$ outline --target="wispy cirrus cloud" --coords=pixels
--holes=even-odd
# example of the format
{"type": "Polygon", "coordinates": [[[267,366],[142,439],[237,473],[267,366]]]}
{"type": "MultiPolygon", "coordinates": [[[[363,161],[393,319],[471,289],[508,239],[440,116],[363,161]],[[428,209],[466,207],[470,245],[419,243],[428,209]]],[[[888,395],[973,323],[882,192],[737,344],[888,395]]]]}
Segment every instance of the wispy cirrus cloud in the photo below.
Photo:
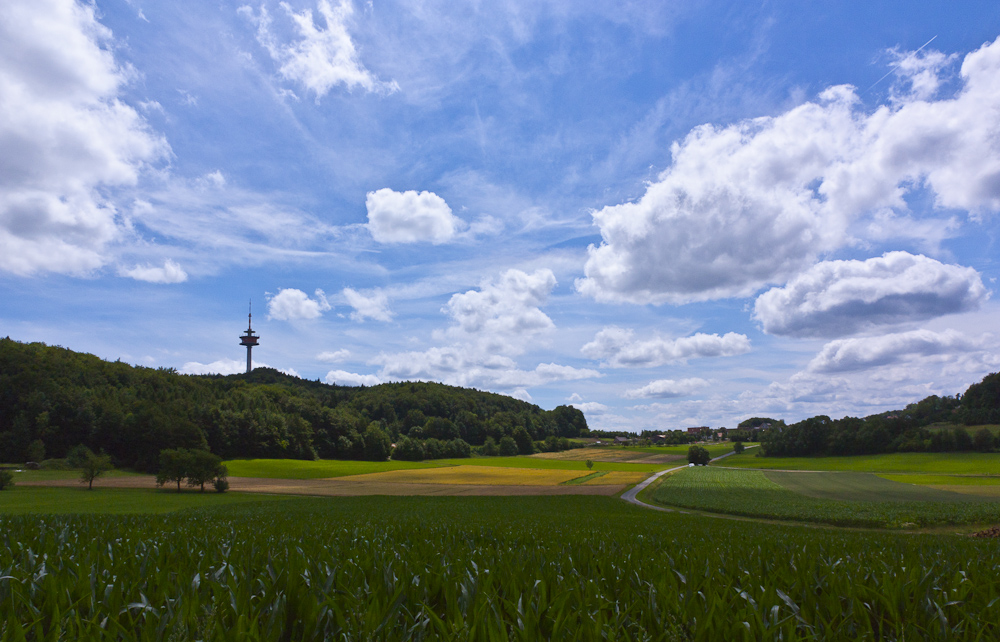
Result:
{"type": "Polygon", "coordinates": [[[348,24],[354,12],[351,0],[342,0],[335,5],[327,0],[318,0],[317,9],[323,19],[322,24],[318,24],[311,9],[295,12],[286,2],[279,3],[285,16],[292,21],[296,34],[295,38],[282,42],[272,29],[272,19],[265,5],[261,5],[257,13],[248,5],[240,6],[239,11],[257,26],[257,40],[279,66],[278,72],[285,79],[301,85],[314,94],[317,101],[336,86],[341,85],[350,90],[357,87],[368,91],[388,94],[400,90],[396,81],[381,81],[365,67],[348,31],[348,24]]]}

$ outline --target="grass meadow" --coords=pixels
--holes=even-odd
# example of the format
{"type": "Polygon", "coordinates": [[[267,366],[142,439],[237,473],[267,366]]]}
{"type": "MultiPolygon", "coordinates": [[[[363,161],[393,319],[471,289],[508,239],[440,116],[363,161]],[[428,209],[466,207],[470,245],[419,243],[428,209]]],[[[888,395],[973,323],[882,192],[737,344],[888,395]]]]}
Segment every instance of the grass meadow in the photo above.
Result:
{"type": "MultiPolygon", "coordinates": [[[[187,509],[160,515],[0,515],[0,639],[175,640],[755,640],[992,640],[1000,638],[998,542],[949,536],[840,531],[656,513],[606,497],[290,498],[187,509]]],[[[147,496],[146,505],[169,499],[169,493],[147,496]]],[[[211,495],[189,494],[194,499],[212,501],[211,495]]]]}
{"type": "Polygon", "coordinates": [[[652,499],[660,504],[750,517],[823,523],[840,526],[895,528],[994,523],[1000,521],[1000,501],[893,482],[872,475],[856,476],[836,486],[835,473],[814,473],[786,473],[776,475],[765,471],[704,467],[681,470],[664,479],[651,493],[652,499]]]}
{"type": "Polygon", "coordinates": [[[733,455],[719,462],[718,466],[763,469],[831,471],[843,471],[885,473],[918,473],[1000,475],[1000,454],[971,452],[953,453],[895,453],[876,455],[821,457],[757,457],[754,450],[740,455],[733,455]]]}
{"type": "Polygon", "coordinates": [[[200,492],[188,489],[180,493],[167,489],[131,489],[99,488],[89,491],[83,486],[76,488],[28,486],[16,486],[12,489],[0,492],[0,515],[37,514],[125,514],[166,513],[189,508],[217,507],[250,502],[269,502],[280,498],[274,496],[231,493],[200,492]]]}
{"type": "MultiPolygon", "coordinates": [[[[81,476],[81,470],[34,470],[16,469],[12,471],[15,483],[20,482],[48,481],[65,480],[79,480],[81,476]]],[[[123,470],[116,469],[107,471],[102,474],[101,479],[108,478],[129,477],[142,476],[142,474],[123,470]]]]}

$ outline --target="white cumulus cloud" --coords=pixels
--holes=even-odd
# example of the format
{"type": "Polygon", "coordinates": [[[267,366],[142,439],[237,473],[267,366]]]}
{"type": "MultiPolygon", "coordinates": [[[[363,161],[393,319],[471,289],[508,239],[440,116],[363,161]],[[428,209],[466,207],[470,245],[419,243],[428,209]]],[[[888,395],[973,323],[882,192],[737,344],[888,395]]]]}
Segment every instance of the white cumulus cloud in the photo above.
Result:
{"type": "Polygon", "coordinates": [[[380,376],[387,379],[440,381],[448,384],[467,387],[499,389],[509,391],[544,385],[549,383],[601,377],[601,373],[595,370],[550,363],[539,364],[532,370],[520,369],[512,358],[496,355],[485,355],[468,346],[456,346],[436,347],[422,352],[418,351],[379,355],[373,362],[382,365],[380,376]]]}
{"type": "Polygon", "coordinates": [[[346,360],[351,354],[349,350],[344,349],[333,351],[323,351],[316,355],[316,360],[326,363],[334,363],[346,360]]]}
{"type": "Polygon", "coordinates": [[[346,386],[374,386],[383,382],[378,376],[371,374],[359,374],[341,370],[330,370],[323,379],[328,384],[346,386]]]}
{"type": "Polygon", "coordinates": [[[238,360],[225,358],[206,364],[194,361],[185,363],[178,371],[184,374],[215,374],[228,375],[244,373],[246,370],[246,362],[238,360]]]}
{"type": "Polygon", "coordinates": [[[548,269],[539,269],[530,274],[512,268],[501,274],[499,278],[483,282],[479,289],[453,295],[443,310],[456,322],[447,332],[448,336],[465,342],[472,341],[480,345],[484,353],[519,354],[524,346],[538,335],[555,329],[554,322],[540,309],[557,283],[553,272],[548,269]]]}
{"type": "Polygon", "coordinates": [[[282,43],[272,31],[272,18],[264,5],[256,15],[250,6],[241,6],[239,11],[257,25],[257,40],[268,52],[273,60],[280,65],[279,73],[285,79],[302,85],[319,99],[327,94],[334,86],[342,85],[349,90],[359,87],[369,92],[391,93],[400,89],[395,81],[383,82],[365,68],[346,26],[354,12],[351,0],[342,0],[335,6],[327,0],[318,0],[317,8],[326,26],[318,25],[310,8],[297,13],[285,2],[280,4],[286,15],[293,22],[297,37],[293,42],[282,43]]]}
{"type": "Polygon", "coordinates": [[[367,318],[386,322],[391,321],[393,314],[389,308],[388,297],[383,291],[376,289],[366,293],[359,292],[351,288],[344,288],[342,292],[348,303],[354,310],[350,315],[352,319],[360,322],[367,318]]]}
{"type": "Polygon", "coordinates": [[[623,396],[630,399],[645,398],[676,398],[690,395],[708,386],[710,383],[700,378],[687,378],[679,380],[663,379],[653,381],[643,387],[626,390],[623,396]]]}
{"type": "Polygon", "coordinates": [[[699,333],[690,336],[673,339],[658,337],[642,340],[636,339],[633,329],[610,326],[599,331],[593,340],[582,347],[581,352],[587,357],[598,360],[611,367],[654,367],[670,363],[681,362],[694,358],[733,356],[746,353],[751,349],[750,341],[746,335],[731,332],[724,335],[699,333]]]}
{"type": "Polygon", "coordinates": [[[147,265],[138,265],[131,269],[121,269],[120,275],[130,277],[134,279],[148,282],[166,284],[180,283],[186,281],[188,276],[181,266],[168,258],[162,267],[151,266],[147,265]]]}
{"type": "Polygon", "coordinates": [[[503,390],[511,394],[524,392],[528,388],[555,382],[601,377],[598,370],[541,362],[531,369],[522,369],[514,358],[522,354],[533,344],[555,328],[554,322],[540,309],[557,283],[551,270],[539,269],[530,274],[511,268],[495,279],[482,281],[480,288],[453,295],[442,311],[452,319],[452,326],[435,334],[435,338],[446,344],[423,350],[378,355],[372,362],[382,365],[379,375],[384,379],[416,379],[440,381],[454,385],[503,390]]]}
{"type": "Polygon", "coordinates": [[[311,298],[303,291],[293,288],[282,289],[275,295],[268,297],[268,318],[279,320],[313,319],[321,316],[324,311],[330,310],[331,306],[328,302],[322,290],[318,289],[314,292],[315,299],[311,298]]]}
{"type": "Polygon", "coordinates": [[[865,260],[825,261],[817,264],[782,287],[774,288],[760,295],[755,302],[754,316],[762,325],[764,331],[771,334],[798,336],[842,336],[879,326],[926,319],[976,309],[989,295],[978,274],[973,268],[945,264],[930,258],[905,252],[889,252],[880,257],[865,260]]]}
{"type": "Polygon", "coordinates": [[[819,255],[841,247],[851,240],[849,229],[863,217],[891,210],[904,217],[908,214],[905,197],[910,190],[927,188],[938,207],[961,209],[978,216],[1000,209],[1000,139],[994,129],[1000,118],[1000,38],[967,55],[961,67],[959,91],[952,97],[933,99],[934,81],[929,77],[944,67],[936,63],[902,65],[896,72],[911,82],[912,91],[867,114],[852,86],[836,86],[823,91],[816,102],[808,102],[779,115],[743,121],[727,127],[702,125],[671,147],[673,161],[637,202],[609,206],[593,214],[604,241],[589,248],[584,278],[576,282],[579,291],[602,301],[672,304],[749,295],[766,284],[785,281],[813,263],[819,255]]]}
{"type": "Polygon", "coordinates": [[[597,402],[575,402],[569,405],[571,405],[586,414],[596,416],[605,414],[609,410],[607,405],[597,402]]]}
{"type": "Polygon", "coordinates": [[[954,330],[939,332],[923,329],[913,331],[868,337],[835,340],[826,344],[819,353],[807,366],[808,372],[821,373],[831,373],[861,370],[899,363],[911,358],[938,355],[952,355],[980,350],[982,343],[954,330]]]}
{"type": "Polygon", "coordinates": [[[428,242],[436,245],[450,241],[464,225],[463,221],[454,215],[444,199],[436,194],[427,191],[417,192],[413,190],[397,192],[386,187],[367,194],[366,203],[368,222],[367,226],[374,239],[382,244],[428,242]]]}
{"type": "Polygon", "coordinates": [[[122,234],[113,195],[114,188],[134,185],[147,164],[166,158],[170,151],[165,140],[151,130],[145,120],[119,96],[134,72],[116,62],[110,46],[113,34],[96,19],[97,5],[64,0],[0,3],[0,151],[0,270],[21,274],[49,271],[76,274],[88,272],[107,263],[107,247],[122,234]]]}

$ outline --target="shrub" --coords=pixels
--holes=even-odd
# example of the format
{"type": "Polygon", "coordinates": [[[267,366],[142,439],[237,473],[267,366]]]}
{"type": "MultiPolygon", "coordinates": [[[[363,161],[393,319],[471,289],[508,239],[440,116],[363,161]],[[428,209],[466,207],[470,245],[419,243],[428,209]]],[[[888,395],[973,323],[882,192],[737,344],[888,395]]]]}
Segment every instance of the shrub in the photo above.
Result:
{"type": "Polygon", "coordinates": [[[493,437],[487,437],[483,445],[480,449],[480,453],[485,456],[498,456],[500,453],[499,448],[493,437]]]}
{"type": "Polygon", "coordinates": [[[975,449],[980,452],[988,452],[994,449],[995,441],[994,436],[988,428],[983,427],[976,432],[973,438],[973,445],[975,449]]]}
{"type": "Polygon", "coordinates": [[[15,484],[13,474],[10,470],[0,470],[0,490],[6,490],[14,487],[15,484]]]}
{"type": "Polygon", "coordinates": [[[425,459],[440,459],[445,457],[445,442],[432,438],[424,440],[423,444],[425,456],[425,459]]]}
{"type": "Polygon", "coordinates": [[[391,440],[389,436],[378,422],[371,422],[366,429],[363,435],[364,449],[364,459],[370,461],[386,461],[389,457],[391,453],[391,440]]]}
{"type": "Polygon", "coordinates": [[[467,458],[471,457],[471,448],[469,444],[460,438],[457,438],[447,442],[445,449],[446,457],[451,458],[467,458]]]}
{"type": "Polygon", "coordinates": [[[392,455],[392,460],[407,461],[419,461],[425,459],[425,453],[424,448],[420,441],[406,437],[402,437],[397,443],[392,455]]]}
{"type": "Polygon", "coordinates": [[[967,430],[963,428],[958,428],[953,431],[955,448],[958,451],[967,451],[973,449],[973,441],[967,430]]]}
{"type": "Polygon", "coordinates": [[[65,457],[60,459],[47,459],[41,462],[40,463],[40,468],[46,470],[71,470],[74,468],[65,457]]]}
{"type": "Polygon", "coordinates": [[[528,455],[533,454],[535,450],[533,441],[530,434],[528,432],[523,426],[517,426],[513,432],[513,438],[517,446],[519,454],[528,455]]]}
{"type": "Polygon", "coordinates": [[[29,444],[27,451],[27,460],[33,462],[39,462],[44,461],[46,449],[43,441],[39,439],[36,439],[29,444]]]}
{"type": "Polygon", "coordinates": [[[229,483],[227,479],[228,471],[227,467],[224,464],[220,464],[217,470],[218,475],[213,482],[213,486],[216,492],[223,493],[229,489],[229,483]]]}
{"type": "Polygon", "coordinates": [[[740,441],[735,441],[733,445],[733,452],[737,454],[741,454],[745,449],[744,444],[740,441]]]}
{"type": "Polygon", "coordinates": [[[518,453],[518,446],[514,439],[510,436],[504,436],[501,440],[499,446],[499,456],[516,456],[518,453]]]}
{"type": "Polygon", "coordinates": [[[93,454],[91,450],[86,446],[81,444],[70,449],[67,454],[66,461],[70,468],[78,469],[83,467],[88,454],[93,454]]]}

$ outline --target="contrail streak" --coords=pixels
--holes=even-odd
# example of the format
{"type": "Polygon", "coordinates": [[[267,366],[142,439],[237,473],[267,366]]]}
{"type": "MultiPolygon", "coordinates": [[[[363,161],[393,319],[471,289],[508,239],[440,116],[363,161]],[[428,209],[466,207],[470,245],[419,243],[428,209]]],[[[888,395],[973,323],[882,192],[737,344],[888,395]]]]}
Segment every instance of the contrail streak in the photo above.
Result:
{"type": "MultiPolygon", "coordinates": [[[[883,80],[890,75],[900,66],[901,62],[900,62],[890,68],[888,72],[872,84],[866,91],[866,93],[873,88],[883,80]]],[[[911,54],[916,54],[930,44],[938,35],[935,35],[923,45],[911,54]]]]}

